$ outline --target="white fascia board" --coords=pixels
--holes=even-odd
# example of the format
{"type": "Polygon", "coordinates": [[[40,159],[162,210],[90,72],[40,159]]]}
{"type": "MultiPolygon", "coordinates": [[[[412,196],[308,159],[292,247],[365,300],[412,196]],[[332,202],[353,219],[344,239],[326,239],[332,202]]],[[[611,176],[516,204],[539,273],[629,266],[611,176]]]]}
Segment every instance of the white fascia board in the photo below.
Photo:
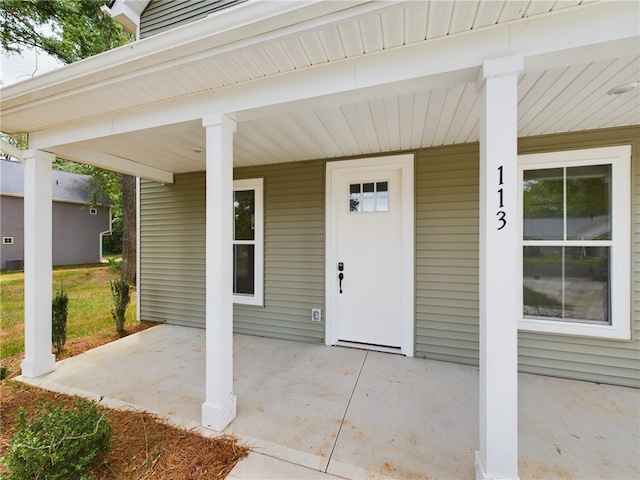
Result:
{"type": "Polygon", "coordinates": [[[270,38],[279,37],[307,29],[316,24],[324,24],[328,15],[333,22],[387,7],[395,2],[347,1],[283,1],[253,0],[234,8],[224,10],[217,14],[133,43],[125,45],[24,81],[2,87],[2,112],[27,103],[32,105],[34,101],[77,91],[86,87],[103,87],[123,80],[128,75],[145,75],[153,72],[155,67],[165,68],[167,63],[171,63],[170,68],[174,68],[178,65],[197,60],[197,55],[206,52],[204,56],[227,52],[248,45],[263,42],[270,38]]]}
{"type": "Polygon", "coordinates": [[[589,8],[501,25],[441,39],[404,46],[263,78],[201,94],[149,106],[132,111],[33,132],[30,137],[33,147],[44,149],[59,145],[199,119],[213,112],[235,113],[234,118],[239,121],[255,118],[259,108],[264,116],[274,113],[273,108],[297,102],[305,102],[305,107],[320,102],[351,101],[393,92],[397,94],[400,87],[404,93],[449,85],[474,82],[484,60],[515,55],[524,55],[524,72],[554,67],[559,58],[568,58],[581,52],[591,61],[620,56],[638,55],[639,24],[630,18],[638,9],[634,2],[600,3],[589,8]],[[566,35],[565,26],[576,21],[582,27],[570,36],[566,35]]]}
{"type": "Polygon", "coordinates": [[[55,149],[55,154],[60,157],[70,160],[130,175],[155,181],[166,184],[174,184],[174,179],[173,173],[126,159],[95,150],[80,148],[73,148],[65,149],[55,149]]]}

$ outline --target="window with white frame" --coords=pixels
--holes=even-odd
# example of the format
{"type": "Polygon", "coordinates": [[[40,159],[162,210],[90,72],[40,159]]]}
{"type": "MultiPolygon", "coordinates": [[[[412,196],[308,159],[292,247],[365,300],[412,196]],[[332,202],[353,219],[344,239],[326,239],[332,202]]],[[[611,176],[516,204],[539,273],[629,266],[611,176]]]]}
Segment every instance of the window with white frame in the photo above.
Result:
{"type": "Polygon", "coordinates": [[[626,339],[630,338],[630,175],[630,146],[623,146],[519,156],[521,227],[523,247],[523,317],[519,324],[521,330],[626,339]]]}
{"type": "Polygon", "coordinates": [[[3,244],[8,245],[10,245],[14,243],[14,241],[13,237],[3,237],[3,244]]]}
{"type": "Polygon", "coordinates": [[[235,303],[254,305],[263,305],[263,270],[264,246],[263,183],[263,179],[234,180],[234,226],[233,249],[233,291],[235,303]]]}

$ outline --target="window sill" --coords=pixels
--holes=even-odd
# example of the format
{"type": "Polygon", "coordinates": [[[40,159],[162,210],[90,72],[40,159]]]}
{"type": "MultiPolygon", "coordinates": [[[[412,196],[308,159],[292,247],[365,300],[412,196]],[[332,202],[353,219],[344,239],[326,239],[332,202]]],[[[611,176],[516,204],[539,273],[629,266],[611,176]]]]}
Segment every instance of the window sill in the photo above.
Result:
{"type": "Polygon", "coordinates": [[[630,329],[615,325],[603,325],[579,323],[544,320],[523,319],[518,322],[518,327],[519,331],[535,332],[549,333],[563,335],[583,336],[608,339],[631,340],[630,329]]]}
{"type": "Polygon", "coordinates": [[[243,305],[264,306],[262,298],[253,297],[249,296],[241,296],[233,295],[233,303],[236,304],[243,305]]]}

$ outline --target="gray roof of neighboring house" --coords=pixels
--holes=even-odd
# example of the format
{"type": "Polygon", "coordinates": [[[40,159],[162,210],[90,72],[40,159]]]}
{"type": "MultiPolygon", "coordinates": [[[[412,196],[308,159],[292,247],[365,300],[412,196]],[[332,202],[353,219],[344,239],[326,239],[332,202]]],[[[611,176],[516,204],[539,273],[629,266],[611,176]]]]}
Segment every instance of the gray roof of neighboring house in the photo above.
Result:
{"type": "MultiPolygon", "coordinates": [[[[53,195],[53,199],[57,201],[91,204],[92,200],[91,177],[86,175],[56,170],[52,170],[53,195]]],[[[0,195],[24,196],[24,166],[21,162],[2,158],[0,161],[0,195]]],[[[99,194],[97,199],[97,204],[110,206],[114,204],[105,194],[99,194]]]]}

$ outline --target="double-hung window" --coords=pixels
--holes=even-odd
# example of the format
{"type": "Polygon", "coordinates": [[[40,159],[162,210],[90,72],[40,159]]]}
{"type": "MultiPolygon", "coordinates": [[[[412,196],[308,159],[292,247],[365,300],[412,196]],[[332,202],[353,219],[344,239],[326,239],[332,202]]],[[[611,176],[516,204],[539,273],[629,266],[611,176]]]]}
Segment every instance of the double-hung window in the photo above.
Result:
{"type": "Polygon", "coordinates": [[[623,146],[519,156],[521,227],[523,250],[523,317],[518,327],[523,330],[624,339],[630,338],[630,146],[623,146]]]}
{"type": "Polygon", "coordinates": [[[234,196],[233,200],[234,216],[233,255],[233,289],[234,303],[254,305],[263,305],[263,239],[264,235],[263,194],[263,179],[258,179],[234,181],[234,196]]]}

